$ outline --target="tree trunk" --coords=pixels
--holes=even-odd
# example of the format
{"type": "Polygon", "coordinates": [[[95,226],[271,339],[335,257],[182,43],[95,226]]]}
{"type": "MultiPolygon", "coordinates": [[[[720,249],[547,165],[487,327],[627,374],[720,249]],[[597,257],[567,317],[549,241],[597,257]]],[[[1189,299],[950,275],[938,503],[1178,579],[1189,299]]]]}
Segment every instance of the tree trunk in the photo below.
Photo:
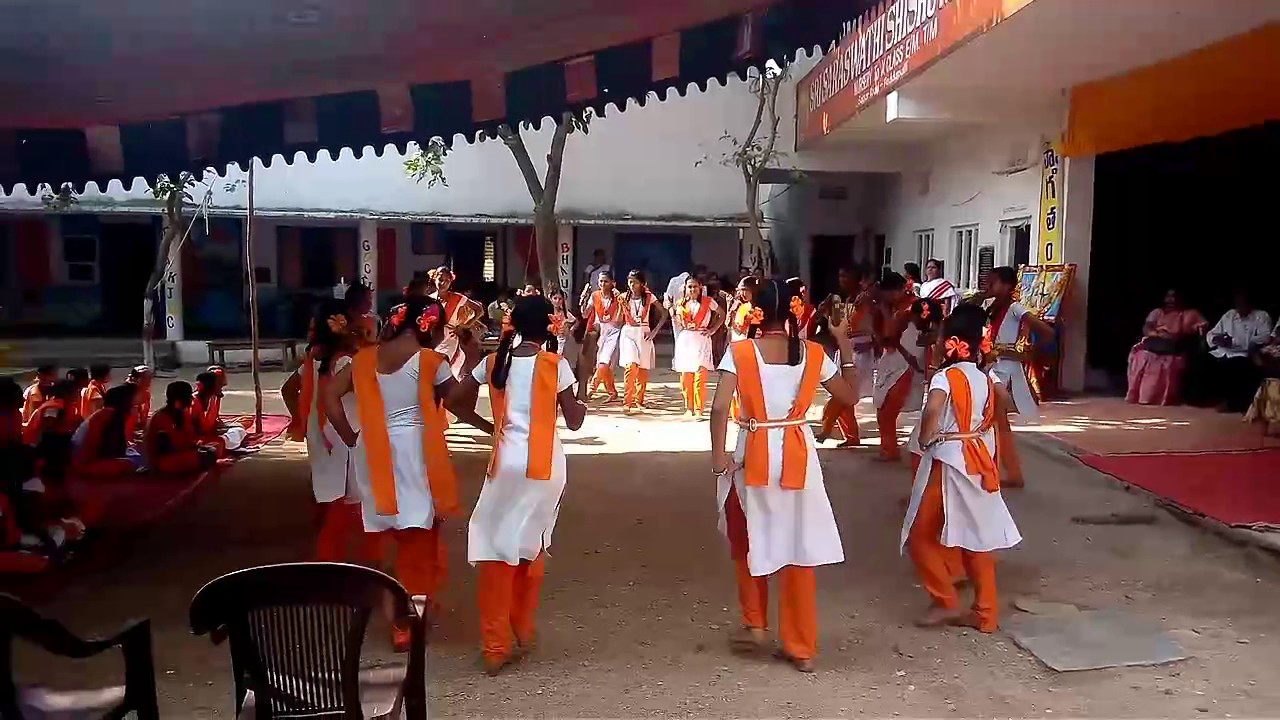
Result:
{"type": "Polygon", "coordinates": [[[180,210],[175,210],[172,201],[167,199],[165,213],[162,217],[162,234],[157,250],[151,274],[148,279],[143,299],[142,338],[143,344],[143,364],[154,369],[156,361],[154,346],[155,323],[154,318],[156,292],[168,265],[171,250],[174,245],[177,235],[181,231],[182,221],[180,210]]]}
{"type": "Polygon", "coordinates": [[[559,240],[557,219],[554,212],[540,209],[535,212],[535,241],[544,295],[549,296],[554,290],[559,289],[558,267],[559,259],[558,244],[559,240]]]}

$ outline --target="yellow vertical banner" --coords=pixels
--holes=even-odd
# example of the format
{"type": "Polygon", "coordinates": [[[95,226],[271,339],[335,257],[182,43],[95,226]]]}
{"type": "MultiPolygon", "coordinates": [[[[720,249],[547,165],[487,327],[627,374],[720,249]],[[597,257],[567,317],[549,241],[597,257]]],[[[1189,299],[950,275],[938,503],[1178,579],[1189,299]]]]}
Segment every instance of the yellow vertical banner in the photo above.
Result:
{"type": "Polygon", "coordinates": [[[1040,194],[1040,222],[1039,229],[1040,249],[1038,263],[1042,265],[1062,263],[1062,196],[1065,183],[1065,166],[1061,151],[1061,140],[1045,141],[1042,154],[1042,172],[1040,194]]]}

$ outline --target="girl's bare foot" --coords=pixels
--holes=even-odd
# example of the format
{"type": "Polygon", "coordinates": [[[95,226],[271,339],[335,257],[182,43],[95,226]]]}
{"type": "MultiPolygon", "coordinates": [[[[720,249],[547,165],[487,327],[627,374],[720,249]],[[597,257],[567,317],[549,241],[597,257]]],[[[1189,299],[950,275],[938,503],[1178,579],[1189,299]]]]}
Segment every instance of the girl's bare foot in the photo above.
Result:
{"type": "Polygon", "coordinates": [[[964,614],[964,611],[951,608],[945,608],[934,606],[929,609],[922,617],[916,620],[915,625],[922,628],[934,628],[954,624],[957,619],[964,614]]]}
{"type": "Polygon", "coordinates": [[[511,654],[497,658],[486,656],[482,657],[481,665],[484,672],[490,677],[494,677],[501,673],[501,671],[513,661],[511,654]]]}
{"type": "Polygon", "coordinates": [[[860,446],[860,441],[856,439],[849,439],[839,444],[838,448],[856,448],[860,446]]]}
{"type": "Polygon", "coordinates": [[[977,614],[972,611],[968,611],[957,614],[950,619],[948,624],[955,626],[972,628],[987,634],[994,633],[997,628],[995,624],[984,624],[977,614]]]}
{"type": "Polygon", "coordinates": [[[824,443],[831,438],[831,433],[827,432],[819,432],[815,437],[816,443],[820,444],[824,443]]]}
{"type": "Polygon", "coordinates": [[[1025,487],[1025,479],[1019,476],[1015,477],[1011,476],[1006,478],[1001,478],[1001,486],[1005,488],[1016,489],[1020,489],[1025,487]]]}
{"type": "Polygon", "coordinates": [[[752,653],[757,652],[764,648],[767,643],[767,634],[765,630],[760,628],[754,628],[742,627],[730,635],[730,644],[732,651],[740,653],[752,653]]]}
{"type": "Polygon", "coordinates": [[[791,656],[784,651],[780,649],[773,654],[777,658],[785,661],[790,664],[798,671],[806,674],[815,672],[814,664],[812,659],[802,659],[791,656]]]}

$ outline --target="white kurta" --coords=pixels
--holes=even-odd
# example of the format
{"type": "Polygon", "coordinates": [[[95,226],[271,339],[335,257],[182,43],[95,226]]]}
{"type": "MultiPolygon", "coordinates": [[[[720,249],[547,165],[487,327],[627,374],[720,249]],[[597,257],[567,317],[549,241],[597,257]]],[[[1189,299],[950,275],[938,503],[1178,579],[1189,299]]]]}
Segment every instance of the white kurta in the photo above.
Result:
{"type": "MultiPolygon", "coordinates": [[[[714,370],[713,349],[713,340],[711,335],[696,331],[693,326],[685,327],[682,322],[674,319],[679,316],[680,311],[678,306],[673,312],[673,324],[678,323],[681,331],[676,334],[671,368],[676,372],[685,373],[696,372],[700,369],[714,370]]],[[[719,312],[719,305],[712,299],[706,317],[698,324],[696,328],[708,328],[715,314],[719,312]]],[[[699,305],[693,305],[693,314],[696,318],[699,305]]]]}
{"type": "MultiPolygon", "coordinates": [[[[992,369],[1009,390],[1020,418],[1027,419],[1035,419],[1039,417],[1038,405],[1030,387],[1023,364],[1016,359],[1002,358],[997,360],[992,369]]],[[[1023,317],[1028,312],[1027,308],[1019,303],[1015,302],[1010,306],[993,342],[998,345],[1014,345],[1018,339],[1023,317]]]]}
{"type": "Polygon", "coordinates": [[[633,325],[624,321],[619,339],[619,363],[623,368],[636,363],[641,369],[649,370],[653,368],[656,362],[655,344],[650,336],[649,315],[645,310],[648,306],[649,296],[642,298],[635,298],[628,300],[631,316],[639,319],[641,324],[633,325]]]}
{"type": "MultiPolygon", "coordinates": [[[[877,362],[873,385],[873,400],[876,408],[882,407],[889,392],[902,376],[908,372],[913,372],[911,366],[897,349],[887,349],[877,362]]],[[[900,339],[902,349],[916,359],[919,366],[924,367],[923,359],[924,349],[916,345],[920,333],[914,324],[909,324],[900,339]]],[[[904,407],[904,411],[913,409],[911,401],[920,394],[914,392],[904,407]]],[[[914,376],[911,382],[922,383],[924,378],[914,376]]]]}
{"type": "MultiPolygon", "coordinates": [[[[802,425],[808,459],[804,490],[794,490],[781,488],[783,428],[757,430],[768,433],[769,453],[769,486],[746,487],[742,469],[718,479],[717,505],[721,533],[727,533],[724,508],[732,482],[745,515],[749,545],[748,568],[752,576],[767,576],[786,566],[811,567],[844,562],[844,554],[833,512],[827,494],[811,428],[802,425]]],[[[757,351],[766,410],[770,420],[787,417],[797,395],[804,368],[804,360],[797,366],[766,364],[757,351]]],[[[819,379],[824,383],[838,372],[837,366],[824,356],[819,379]]],[[[735,462],[740,466],[745,455],[746,431],[738,432],[735,462]]],[[[737,374],[732,352],[727,352],[719,365],[721,371],[737,374]]]]}
{"type": "MultiPolygon", "coordinates": [[[[317,407],[299,409],[307,413],[306,444],[314,497],[317,503],[326,503],[345,498],[351,503],[360,502],[350,465],[351,450],[344,444],[330,423],[326,423],[322,431],[319,422],[320,395],[317,369],[312,379],[317,407]],[[326,448],[325,441],[326,437],[332,449],[326,448]]],[[[353,395],[349,394],[342,399],[344,409],[353,429],[358,432],[360,426],[353,395]]],[[[342,357],[333,362],[332,371],[334,375],[352,362],[349,357],[342,357]]],[[[305,372],[305,367],[299,372],[305,372]]]]}
{"type": "MultiPolygon", "coordinates": [[[[494,473],[487,477],[470,520],[468,532],[468,562],[499,561],[514,565],[523,560],[535,560],[542,551],[550,548],[560,502],[566,482],[566,460],[558,435],[554,436],[551,477],[547,480],[535,480],[527,478],[528,445],[531,417],[532,387],[536,356],[513,357],[506,389],[506,419],[494,473]]],[[[575,379],[569,364],[563,358],[558,361],[557,391],[562,391],[573,386],[575,379]]],[[[472,373],[482,386],[488,383],[488,363],[481,363],[472,373]]]]}
{"type": "MultiPolygon", "coordinates": [[[[429,485],[427,468],[423,456],[423,422],[418,402],[419,356],[414,353],[402,367],[389,374],[377,373],[377,379],[387,417],[386,421],[391,450],[398,511],[397,515],[378,515],[375,504],[362,435],[353,450],[351,460],[362,506],[365,530],[370,532],[411,528],[432,528],[434,521],[434,506],[429,485]]],[[[433,383],[437,386],[451,379],[452,371],[447,363],[441,362],[433,383]]],[[[348,410],[348,419],[359,415],[352,408],[348,410]]]]}
{"type": "MultiPolygon", "coordinates": [[[[599,366],[610,366],[616,364],[618,360],[619,344],[621,332],[621,323],[600,322],[598,317],[595,317],[595,325],[599,332],[596,363],[599,366]]],[[[612,309],[615,298],[606,296],[601,303],[606,312],[612,315],[612,309]]],[[[594,294],[588,298],[588,310],[594,314],[594,294]]]]}
{"type": "MultiPolygon", "coordinates": [[[[450,317],[445,318],[446,326],[443,340],[435,349],[445,357],[454,377],[460,380],[465,374],[465,355],[462,351],[460,338],[447,326],[455,326],[460,324],[461,316],[465,314],[475,315],[464,311],[470,301],[464,297],[459,301],[450,317]]],[[[445,303],[444,299],[437,298],[441,303],[445,303]]]]}
{"type": "MultiPolygon", "coordinates": [[[[914,479],[911,497],[900,535],[900,553],[904,548],[927,486],[934,461],[942,464],[942,479],[944,524],[940,541],[944,547],[957,547],[976,552],[985,552],[1013,547],[1022,540],[1000,492],[990,493],[982,488],[980,477],[966,473],[962,440],[953,440],[935,444],[924,450],[919,468],[914,479]]],[[[954,366],[962,368],[970,387],[973,405],[969,428],[973,430],[980,429],[986,403],[996,401],[990,394],[987,376],[972,363],[961,363],[954,366]]],[[[941,417],[939,430],[943,433],[957,433],[959,429],[946,370],[935,373],[929,389],[946,392],[948,401],[941,417]]],[[[995,458],[996,437],[994,429],[988,429],[981,441],[995,458]]]]}

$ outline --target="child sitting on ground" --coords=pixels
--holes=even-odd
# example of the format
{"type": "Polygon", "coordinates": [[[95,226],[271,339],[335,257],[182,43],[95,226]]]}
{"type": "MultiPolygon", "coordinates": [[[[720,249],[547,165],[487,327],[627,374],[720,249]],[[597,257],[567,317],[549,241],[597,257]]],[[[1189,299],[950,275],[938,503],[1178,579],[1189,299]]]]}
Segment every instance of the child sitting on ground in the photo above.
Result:
{"type": "Polygon", "coordinates": [[[72,438],[72,463],[71,470],[73,477],[91,480],[109,480],[129,476],[137,472],[142,464],[142,457],[128,444],[127,425],[133,409],[136,386],[126,383],[108,390],[104,399],[103,407],[87,418],[72,438]]]}
{"type": "Polygon", "coordinates": [[[38,367],[36,371],[36,379],[28,386],[23,394],[22,419],[24,424],[28,423],[40,407],[48,398],[48,394],[54,384],[59,380],[57,366],[52,364],[45,364],[38,367]]]}
{"type": "Polygon", "coordinates": [[[226,383],[225,372],[218,366],[212,366],[209,371],[199,374],[196,379],[196,387],[191,409],[193,427],[200,442],[209,444],[217,449],[220,457],[225,457],[228,451],[240,449],[247,435],[247,431],[242,427],[222,422],[220,418],[220,405],[226,383]]]}
{"type": "Polygon", "coordinates": [[[192,386],[184,381],[175,381],[168,385],[166,391],[166,405],[151,417],[146,427],[144,443],[147,466],[155,474],[182,474],[198,472],[212,466],[217,458],[217,449],[200,443],[190,413],[194,397],[192,386]]]}

